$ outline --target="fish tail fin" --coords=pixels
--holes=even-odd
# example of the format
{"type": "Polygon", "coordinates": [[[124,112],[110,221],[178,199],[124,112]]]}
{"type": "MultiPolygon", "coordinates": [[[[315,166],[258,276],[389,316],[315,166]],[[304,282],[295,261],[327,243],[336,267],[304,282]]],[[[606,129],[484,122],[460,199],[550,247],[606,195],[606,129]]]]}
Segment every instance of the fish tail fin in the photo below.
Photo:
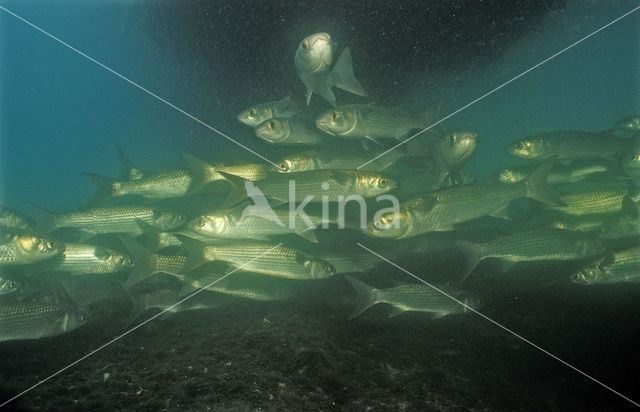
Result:
{"type": "Polygon", "coordinates": [[[465,266],[463,276],[461,282],[467,279],[471,274],[475,268],[482,259],[482,251],[479,245],[469,241],[463,240],[455,240],[454,243],[457,249],[463,254],[465,261],[465,266]]]}
{"type": "Polygon", "coordinates": [[[206,245],[202,242],[198,240],[191,238],[187,236],[176,234],[175,236],[181,241],[183,248],[187,251],[188,255],[184,264],[182,268],[181,273],[185,273],[193,270],[209,262],[207,260],[204,256],[204,248],[206,245]]]}
{"type": "Polygon", "coordinates": [[[196,156],[183,152],[182,155],[187,162],[192,174],[191,182],[187,192],[189,194],[195,194],[203,188],[209,183],[214,180],[215,168],[214,166],[202,159],[196,156]]]}
{"type": "Polygon", "coordinates": [[[356,78],[354,74],[351,54],[350,50],[347,46],[338,59],[332,71],[332,85],[333,85],[354,94],[362,96],[368,96],[361,84],[356,78]]]}
{"type": "Polygon", "coordinates": [[[547,184],[547,178],[553,164],[553,159],[543,162],[538,168],[537,168],[527,177],[523,180],[526,190],[526,197],[532,199],[551,205],[557,206],[562,204],[560,200],[549,188],[547,184]]]}
{"type": "Polygon", "coordinates": [[[36,229],[45,234],[50,232],[58,228],[56,220],[57,216],[56,214],[34,203],[27,201],[23,202],[32,207],[36,213],[36,222],[37,220],[36,229]]]}
{"type": "Polygon", "coordinates": [[[246,180],[238,176],[229,174],[224,172],[217,172],[233,187],[224,202],[221,208],[229,208],[238,204],[245,200],[247,197],[247,191],[245,185],[246,180]]]}
{"type": "Polygon", "coordinates": [[[125,290],[129,290],[134,286],[149,278],[155,273],[153,269],[155,257],[153,253],[145,247],[137,242],[123,236],[119,236],[120,241],[123,243],[131,255],[135,264],[135,265],[124,285],[125,290]]]}
{"type": "Polygon", "coordinates": [[[84,172],[79,172],[84,176],[90,179],[98,188],[98,189],[91,197],[87,204],[90,207],[102,203],[106,202],[114,198],[115,196],[113,192],[113,184],[115,180],[104,176],[92,173],[84,172]]]}
{"type": "Polygon", "coordinates": [[[376,289],[365,283],[354,278],[350,276],[345,276],[357,293],[358,295],[358,302],[354,312],[350,315],[349,319],[352,319],[366,310],[377,303],[376,289]]]}
{"type": "Polygon", "coordinates": [[[117,145],[115,145],[120,165],[120,170],[119,175],[120,179],[133,180],[140,177],[140,172],[133,162],[129,159],[121,148],[117,145]]]}

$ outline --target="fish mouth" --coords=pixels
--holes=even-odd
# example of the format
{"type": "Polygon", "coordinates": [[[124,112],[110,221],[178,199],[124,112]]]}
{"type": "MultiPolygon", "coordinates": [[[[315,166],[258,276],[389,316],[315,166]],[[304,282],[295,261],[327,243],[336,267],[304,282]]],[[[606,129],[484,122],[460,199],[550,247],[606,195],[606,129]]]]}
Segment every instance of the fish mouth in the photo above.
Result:
{"type": "Polygon", "coordinates": [[[327,43],[331,42],[326,37],[322,36],[317,36],[310,45],[308,50],[312,50],[319,41],[323,41],[327,43]]]}
{"type": "Polygon", "coordinates": [[[316,121],[316,127],[321,130],[329,134],[334,135],[336,135],[330,129],[330,123],[327,121],[320,120],[322,121],[316,121]]]}

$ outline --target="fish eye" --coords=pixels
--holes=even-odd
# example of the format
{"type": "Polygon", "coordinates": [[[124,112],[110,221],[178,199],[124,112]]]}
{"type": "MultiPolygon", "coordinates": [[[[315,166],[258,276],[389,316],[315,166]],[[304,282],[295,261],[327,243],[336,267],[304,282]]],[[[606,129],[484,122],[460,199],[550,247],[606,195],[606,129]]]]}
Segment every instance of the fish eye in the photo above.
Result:
{"type": "Polygon", "coordinates": [[[288,163],[286,162],[281,162],[279,166],[281,170],[284,170],[285,171],[289,169],[288,167],[288,163]]]}
{"type": "Polygon", "coordinates": [[[331,115],[331,119],[335,121],[336,120],[339,118],[339,114],[336,112],[332,112],[331,115]]]}
{"type": "Polygon", "coordinates": [[[249,110],[249,115],[251,116],[255,116],[256,114],[256,110],[252,108],[252,109],[249,110]]]}
{"type": "Polygon", "coordinates": [[[56,245],[54,241],[47,241],[46,243],[46,247],[49,249],[54,249],[56,245]]]}
{"type": "Polygon", "coordinates": [[[451,134],[449,137],[449,139],[451,143],[455,143],[456,142],[456,138],[455,134],[451,134]]]}
{"type": "Polygon", "coordinates": [[[197,219],[196,224],[198,227],[202,227],[205,226],[205,221],[203,217],[201,217],[197,219]]]}
{"type": "Polygon", "coordinates": [[[309,267],[310,265],[311,267],[312,261],[310,260],[306,260],[303,265],[304,265],[305,268],[309,267]]]}
{"type": "Polygon", "coordinates": [[[270,121],[267,125],[268,129],[270,129],[271,130],[275,128],[275,123],[272,121],[270,121]]]}
{"type": "Polygon", "coordinates": [[[309,49],[309,43],[306,39],[304,42],[303,40],[302,47],[304,51],[305,49],[305,51],[309,49]]]}
{"type": "Polygon", "coordinates": [[[387,179],[385,178],[381,178],[379,181],[380,186],[382,187],[386,187],[388,183],[387,179]]]}
{"type": "Polygon", "coordinates": [[[17,287],[17,282],[14,280],[10,280],[7,284],[8,287],[13,289],[17,287]]]}

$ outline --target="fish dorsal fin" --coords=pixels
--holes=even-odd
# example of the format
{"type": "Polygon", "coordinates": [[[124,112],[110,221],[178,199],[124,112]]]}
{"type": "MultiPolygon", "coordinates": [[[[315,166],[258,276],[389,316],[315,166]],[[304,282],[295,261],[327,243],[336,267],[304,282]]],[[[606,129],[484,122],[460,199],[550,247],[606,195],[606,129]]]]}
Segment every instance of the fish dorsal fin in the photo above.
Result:
{"type": "Polygon", "coordinates": [[[117,145],[115,145],[118,153],[118,159],[120,162],[120,178],[126,180],[132,180],[133,175],[141,171],[136,166],[127,156],[121,148],[117,145]]]}
{"type": "Polygon", "coordinates": [[[288,96],[278,101],[273,105],[273,109],[279,114],[285,112],[291,105],[291,98],[288,96]]]}

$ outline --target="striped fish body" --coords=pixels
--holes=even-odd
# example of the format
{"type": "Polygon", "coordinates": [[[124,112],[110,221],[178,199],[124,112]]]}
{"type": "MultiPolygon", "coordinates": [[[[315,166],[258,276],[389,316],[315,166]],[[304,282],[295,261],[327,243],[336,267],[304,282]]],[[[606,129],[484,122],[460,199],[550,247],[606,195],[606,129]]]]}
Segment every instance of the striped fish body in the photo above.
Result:
{"type": "Polygon", "coordinates": [[[96,234],[113,233],[123,233],[138,234],[142,233],[138,220],[162,230],[171,230],[184,223],[184,219],[181,215],[157,208],[146,206],[115,206],[94,208],[60,215],[51,216],[51,229],[64,228],[72,228],[96,234]]]}
{"type": "Polygon", "coordinates": [[[247,243],[240,245],[206,246],[204,250],[204,257],[210,261],[224,261],[237,268],[242,267],[242,270],[252,272],[293,279],[311,279],[327,277],[334,273],[316,269],[316,264],[310,256],[300,252],[280,246],[272,251],[274,245],[269,243],[247,243]]]}
{"type": "Polygon", "coordinates": [[[314,171],[284,174],[275,174],[264,180],[255,184],[267,197],[288,202],[290,194],[297,201],[302,201],[312,196],[310,202],[315,203],[322,202],[325,195],[330,203],[339,201],[340,197],[345,198],[351,195],[358,195],[364,197],[371,197],[383,194],[393,189],[396,185],[395,181],[391,178],[379,173],[350,170],[314,170],[314,171]],[[290,186],[295,189],[290,191],[290,186]]]}
{"type": "Polygon", "coordinates": [[[64,252],[50,260],[43,262],[42,266],[48,270],[59,272],[69,272],[75,274],[92,274],[115,273],[120,272],[134,266],[130,257],[122,253],[99,246],[70,243],[65,244],[64,252]]]}
{"type": "Polygon", "coordinates": [[[480,245],[481,259],[491,257],[512,262],[531,261],[554,261],[575,260],[582,259],[603,252],[605,248],[601,240],[593,236],[589,236],[582,233],[569,230],[546,228],[521,231],[500,237],[494,240],[480,245]]]}
{"type": "Polygon", "coordinates": [[[27,235],[12,235],[4,243],[0,244],[0,266],[21,265],[34,263],[50,259],[62,253],[64,249],[63,245],[56,244],[53,240],[48,239],[44,237],[27,235]]]}
{"type": "Polygon", "coordinates": [[[350,318],[355,317],[377,303],[389,303],[393,308],[389,315],[391,317],[407,311],[430,312],[435,319],[450,314],[464,313],[480,306],[479,299],[470,293],[449,287],[438,286],[439,291],[429,285],[421,284],[406,284],[384,289],[373,288],[369,285],[350,276],[346,277],[358,294],[359,300],[358,305],[350,318]]]}
{"type": "Polygon", "coordinates": [[[509,145],[507,149],[508,153],[520,157],[531,159],[542,160],[554,158],[561,159],[591,157],[601,157],[614,159],[618,156],[631,151],[635,143],[633,138],[621,138],[608,133],[595,133],[580,131],[557,131],[559,132],[544,133],[531,136],[509,145]]]}
{"type": "Polygon", "coordinates": [[[255,241],[235,242],[223,245],[206,245],[201,242],[185,237],[181,237],[184,246],[189,252],[185,266],[184,273],[192,270],[208,262],[219,261],[227,263],[231,267],[244,271],[258,273],[273,276],[294,279],[316,279],[329,277],[335,274],[335,268],[320,259],[315,258],[305,253],[272,243],[255,241]]]}
{"type": "Polygon", "coordinates": [[[528,196],[525,186],[521,183],[512,185],[484,185],[447,188],[427,196],[424,202],[420,202],[417,208],[413,207],[414,202],[410,201],[406,203],[406,210],[408,218],[408,229],[405,235],[400,237],[408,237],[434,231],[448,230],[456,224],[468,221],[483,216],[487,216],[516,199],[528,196]],[[430,203],[434,206],[425,213],[423,207],[430,203]]]}
{"type": "Polygon", "coordinates": [[[637,209],[630,197],[630,191],[626,188],[615,188],[578,193],[563,194],[560,198],[563,205],[557,206],[549,206],[550,209],[574,216],[601,215],[610,215],[622,212],[627,208],[631,211],[637,209]]]}
{"type": "Polygon", "coordinates": [[[623,282],[640,282],[640,246],[612,252],[607,254],[602,258],[595,261],[575,273],[571,278],[575,283],[590,284],[607,284],[623,282]]]}
{"type": "Polygon", "coordinates": [[[0,341],[4,341],[28,339],[35,339],[58,335],[69,331],[81,326],[85,322],[84,317],[73,307],[59,304],[37,303],[14,303],[10,304],[0,304],[0,341]]]}
{"type": "Polygon", "coordinates": [[[185,286],[181,292],[181,295],[197,289],[204,288],[209,291],[226,295],[261,301],[273,301],[286,299],[294,295],[296,290],[295,285],[284,279],[275,278],[252,273],[234,273],[224,277],[220,274],[212,273],[197,279],[185,278],[185,286]]]}

